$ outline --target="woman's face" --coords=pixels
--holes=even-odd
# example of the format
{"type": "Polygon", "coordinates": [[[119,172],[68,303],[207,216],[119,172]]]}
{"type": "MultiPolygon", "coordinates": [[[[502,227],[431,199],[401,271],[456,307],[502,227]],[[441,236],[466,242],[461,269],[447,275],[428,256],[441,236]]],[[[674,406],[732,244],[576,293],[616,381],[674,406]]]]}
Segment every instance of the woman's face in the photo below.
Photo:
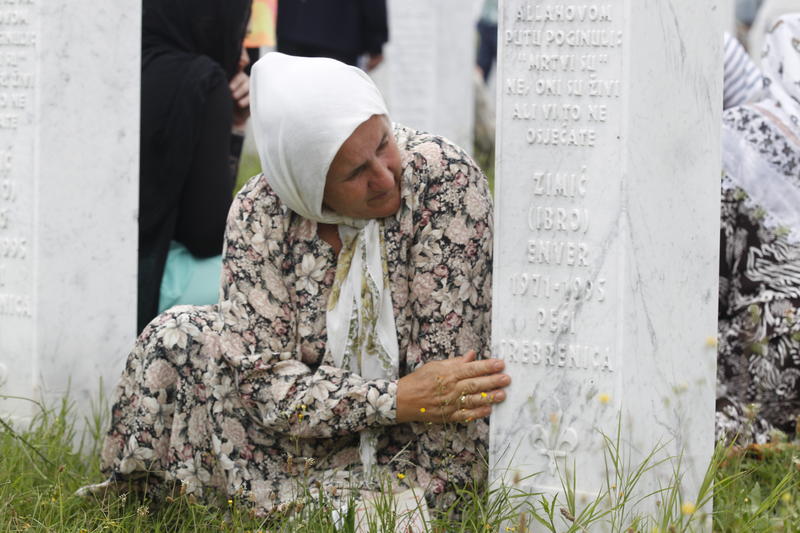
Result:
{"type": "Polygon", "coordinates": [[[375,115],[361,124],[341,146],[329,168],[326,178],[323,200],[323,205],[337,214],[358,219],[382,218],[395,214],[400,206],[400,155],[388,118],[383,115],[375,115]]]}

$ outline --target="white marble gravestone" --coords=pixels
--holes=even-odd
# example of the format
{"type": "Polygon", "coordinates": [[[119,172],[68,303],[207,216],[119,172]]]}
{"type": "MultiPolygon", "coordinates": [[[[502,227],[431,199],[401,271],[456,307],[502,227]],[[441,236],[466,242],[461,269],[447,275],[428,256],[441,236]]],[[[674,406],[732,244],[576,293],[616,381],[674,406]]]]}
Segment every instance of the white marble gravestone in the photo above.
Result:
{"type": "Polygon", "coordinates": [[[474,112],[473,76],[475,67],[476,11],[477,0],[389,0],[387,4],[389,15],[389,41],[384,49],[385,63],[374,73],[375,80],[386,100],[393,120],[414,128],[444,136],[456,143],[468,152],[472,151],[474,112]]]}
{"type": "MultiPolygon", "coordinates": [[[[91,415],[90,405],[98,400],[101,378],[107,391],[116,381],[135,337],[136,294],[140,48],[141,5],[137,1],[93,2],[86,0],[17,0],[0,2],[0,395],[45,401],[49,406],[60,400],[69,388],[78,418],[91,415]]],[[[27,400],[0,398],[0,417],[24,421],[36,412],[34,405],[27,400]]]]}
{"type": "MultiPolygon", "coordinates": [[[[579,3],[509,0],[501,3],[499,43],[498,114],[493,326],[493,351],[505,360],[513,381],[507,400],[496,410],[491,423],[491,461],[494,477],[535,489],[560,490],[559,474],[575,469],[579,493],[596,494],[604,488],[603,433],[615,438],[619,419],[623,446],[635,463],[662,443],[667,454],[683,454],[685,498],[692,500],[712,453],[715,388],[720,162],[721,67],[719,13],[713,1],[675,0],[668,2],[615,1],[579,3]]],[[[669,465],[653,477],[672,476],[669,465]]],[[[658,479],[649,479],[648,488],[658,485],[658,479]]]]}

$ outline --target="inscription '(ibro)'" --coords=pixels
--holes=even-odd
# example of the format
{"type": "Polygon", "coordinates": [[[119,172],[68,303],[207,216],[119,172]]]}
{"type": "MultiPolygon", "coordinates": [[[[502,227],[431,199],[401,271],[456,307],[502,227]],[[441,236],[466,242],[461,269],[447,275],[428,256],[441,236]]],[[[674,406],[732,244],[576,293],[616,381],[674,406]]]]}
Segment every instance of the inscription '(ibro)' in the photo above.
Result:
{"type": "Polygon", "coordinates": [[[534,206],[531,206],[528,213],[528,221],[529,229],[533,231],[551,231],[579,233],[587,233],[589,229],[589,213],[588,209],[534,206]]]}

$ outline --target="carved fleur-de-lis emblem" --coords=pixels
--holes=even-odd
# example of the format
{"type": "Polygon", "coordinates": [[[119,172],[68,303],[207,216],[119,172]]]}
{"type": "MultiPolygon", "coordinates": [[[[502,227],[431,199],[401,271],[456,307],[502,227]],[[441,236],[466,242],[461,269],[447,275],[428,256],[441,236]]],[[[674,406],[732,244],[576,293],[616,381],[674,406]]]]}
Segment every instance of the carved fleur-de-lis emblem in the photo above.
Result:
{"type": "Polygon", "coordinates": [[[551,425],[549,429],[537,423],[531,430],[531,441],[534,447],[543,455],[549,458],[549,462],[548,469],[551,476],[555,476],[557,467],[556,461],[564,458],[577,449],[579,443],[577,431],[573,427],[563,428],[559,425],[551,425]]]}

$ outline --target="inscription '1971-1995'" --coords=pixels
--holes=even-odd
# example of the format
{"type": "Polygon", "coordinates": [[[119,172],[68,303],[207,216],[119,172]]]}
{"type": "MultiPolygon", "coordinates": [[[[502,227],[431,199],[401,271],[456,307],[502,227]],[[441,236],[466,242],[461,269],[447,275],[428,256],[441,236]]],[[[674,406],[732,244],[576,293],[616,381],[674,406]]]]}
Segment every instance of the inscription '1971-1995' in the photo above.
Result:
{"type": "Polygon", "coordinates": [[[536,273],[515,273],[510,275],[511,292],[512,296],[525,296],[535,298],[543,298],[547,299],[554,298],[579,301],[590,301],[603,302],[606,298],[606,279],[600,278],[595,280],[576,277],[560,281],[554,280],[550,277],[536,273]]]}

